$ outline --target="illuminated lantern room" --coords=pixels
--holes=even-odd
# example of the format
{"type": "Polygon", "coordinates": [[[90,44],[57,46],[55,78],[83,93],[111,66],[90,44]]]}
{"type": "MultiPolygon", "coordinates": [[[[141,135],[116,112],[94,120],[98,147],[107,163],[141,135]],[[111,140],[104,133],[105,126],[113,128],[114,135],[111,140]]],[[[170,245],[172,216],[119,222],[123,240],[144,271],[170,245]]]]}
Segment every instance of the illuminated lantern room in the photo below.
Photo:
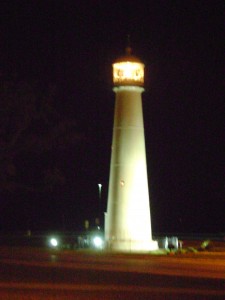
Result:
{"type": "Polygon", "coordinates": [[[126,51],[126,55],[116,60],[114,64],[113,65],[113,80],[114,86],[143,86],[144,84],[144,64],[136,57],[132,55],[131,54],[131,48],[127,46],[126,51]]]}

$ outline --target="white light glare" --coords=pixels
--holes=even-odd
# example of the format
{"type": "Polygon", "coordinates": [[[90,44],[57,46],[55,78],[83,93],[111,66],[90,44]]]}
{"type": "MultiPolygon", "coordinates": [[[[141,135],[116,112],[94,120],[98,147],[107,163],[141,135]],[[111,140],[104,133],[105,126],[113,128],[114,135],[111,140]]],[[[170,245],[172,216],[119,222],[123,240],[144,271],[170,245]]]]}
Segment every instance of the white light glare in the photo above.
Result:
{"type": "Polygon", "coordinates": [[[58,242],[56,238],[51,238],[50,241],[50,245],[53,247],[57,247],[58,246],[58,242]]]}
{"type": "Polygon", "coordinates": [[[93,242],[95,247],[98,248],[102,248],[103,244],[103,241],[101,237],[97,236],[93,238],[93,242]]]}

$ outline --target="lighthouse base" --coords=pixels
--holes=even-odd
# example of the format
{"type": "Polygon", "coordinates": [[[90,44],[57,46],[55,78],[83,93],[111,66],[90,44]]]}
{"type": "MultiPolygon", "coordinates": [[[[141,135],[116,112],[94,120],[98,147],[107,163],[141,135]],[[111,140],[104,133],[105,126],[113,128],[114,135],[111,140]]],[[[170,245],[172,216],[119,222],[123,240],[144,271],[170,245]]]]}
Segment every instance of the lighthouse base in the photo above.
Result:
{"type": "Polygon", "coordinates": [[[121,252],[134,252],[138,253],[141,252],[141,253],[145,252],[154,251],[158,249],[158,242],[156,241],[151,240],[147,241],[140,240],[136,241],[132,240],[115,240],[111,239],[113,240],[106,241],[106,250],[110,251],[121,252]]]}

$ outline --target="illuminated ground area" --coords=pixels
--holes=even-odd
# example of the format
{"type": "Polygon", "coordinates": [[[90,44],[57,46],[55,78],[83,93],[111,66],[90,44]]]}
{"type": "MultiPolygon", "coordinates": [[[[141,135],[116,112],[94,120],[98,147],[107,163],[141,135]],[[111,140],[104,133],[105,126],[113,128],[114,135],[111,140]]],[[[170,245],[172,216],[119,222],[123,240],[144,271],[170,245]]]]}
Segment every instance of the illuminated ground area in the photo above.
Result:
{"type": "Polygon", "coordinates": [[[115,254],[93,251],[71,251],[49,250],[30,248],[0,247],[0,299],[98,299],[211,299],[225,299],[225,248],[220,247],[214,252],[210,251],[172,255],[153,255],[115,254]]]}

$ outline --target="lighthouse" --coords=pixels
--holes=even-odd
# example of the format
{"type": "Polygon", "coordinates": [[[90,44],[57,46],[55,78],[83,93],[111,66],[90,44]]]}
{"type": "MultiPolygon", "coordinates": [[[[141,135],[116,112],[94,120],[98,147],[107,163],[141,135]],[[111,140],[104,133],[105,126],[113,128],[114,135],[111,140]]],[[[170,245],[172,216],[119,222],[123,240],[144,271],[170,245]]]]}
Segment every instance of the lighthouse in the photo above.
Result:
{"type": "Polygon", "coordinates": [[[148,182],[145,143],[142,103],[142,92],[144,92],[144,64],[136,57],[131,54],[131,48],[127,47],[125,56],[116,60],[113,64],[113,90],[115,93],[115,106],[110,168],[109,187],[107,209],[105,216],[105,240],[106,248],[112,251],[135,252],[140,252],[154,250],[158,248],[157,242],[152,240],[150,208],[148,182]]]}

